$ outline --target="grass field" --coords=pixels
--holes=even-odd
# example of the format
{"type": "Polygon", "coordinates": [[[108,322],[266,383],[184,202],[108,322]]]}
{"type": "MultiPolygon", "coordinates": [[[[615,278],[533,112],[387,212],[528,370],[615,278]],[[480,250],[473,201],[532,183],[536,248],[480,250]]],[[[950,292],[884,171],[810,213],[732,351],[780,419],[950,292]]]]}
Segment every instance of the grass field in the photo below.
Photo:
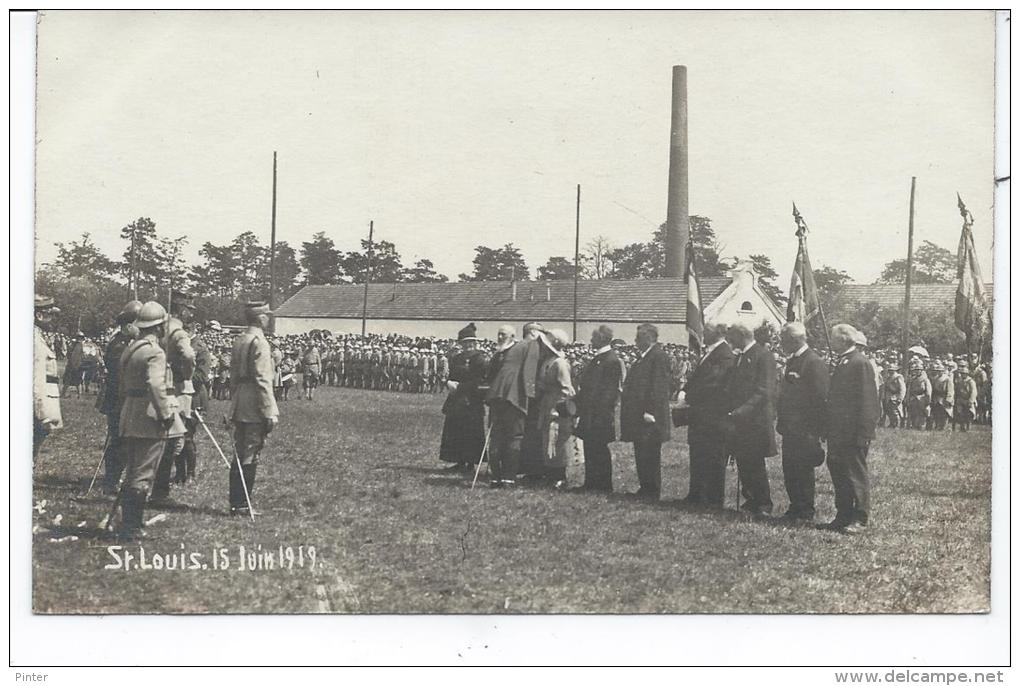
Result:
{"type": "MultiPolygon", "coordinates": [[[[111,499],[85,493],[103,445],[106,423],[92,407],[93,397],[62,401],[67,430],[53,434],[34,465],[34,502],[47,501],[43,512],[34,511],[33,607],[39,613],[599,613],[980,612],[989,610],[991,431],[983,426],[965,434],[881,430],[872,448],[873,524],[867,535],[853,536],[747,520],[733,511],[719,515],[686,513],[671,502],[687,493],[687,446],[681,429],[663,451],[663,503],[644,503],[622,495],[572,495],[549,490],[471,491],[463,479],[442,473],[437,459],[442,397],[324,388],[313,403],[297,400],[281,403],[282,423],[270,438],[259,472],[257,524],[226,516],[227,471],[205,436],[201,436],[198,484],[173,493],[183,505],[148,527],[149,537],[126,548],[137,556],[195,554],[196,569],[103,569],[115,560],[97,529],[111,499]],[[292,569],[239,569],[239,546],[259,550],[287,558],[288,545],[295,557],[292,569]],[[223,567],[217,549],[225,549],[230,568],[223,567]],[[308,547],[315,547],[314,569],[308,547]]],[[[630,446],[613,443],[615,490],[623,495],[638,488],[630,446]]],[[[832,490],[826,469],[818,470],[819,522],[832,518],[832,490]]],[[[771,458],[768,469],[778,512],[786,508],[779,459],[771,458]]],[[[214,401],[210,424],[227,451],[227,433],[219,422],[228,404],[214,401]]],[[[571,483],[581,483],[583,468],[577,463],[567,471],[571,483]]],[[[732,507],[735,476],[730,472],[727,492],[732,507]]]]}

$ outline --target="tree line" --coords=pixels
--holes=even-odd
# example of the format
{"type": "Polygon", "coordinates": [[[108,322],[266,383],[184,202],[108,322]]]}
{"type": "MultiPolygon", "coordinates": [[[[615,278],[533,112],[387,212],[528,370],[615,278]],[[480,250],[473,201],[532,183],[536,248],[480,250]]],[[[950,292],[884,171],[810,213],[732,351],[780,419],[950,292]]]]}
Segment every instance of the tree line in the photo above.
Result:
{"type": "MultiPolygon", "coordinates": [[[[136,291],[140,299],[165,301],[170,288],[181,288],[196,294],[206,318],[236,324],[242,320],[241,301],[268,298],[270,287],[270,248],[249,230],[224,243],[205,242],[199,247],[199,263],[189,264],[183,254],[188,239],[160,234],[153,219],[141,216],[120,230],[124,248],[118,259],[110,258],[97,247],[88,232],[75,241],[56,243],[57,257],[36,271],[36,291],[55,294],[67,305],[57,324],[64,330],[80,330],[95,336],[106,327],[130,293],[136,291]]],[[[450,277],[437,272],[431,259],[421,258],[406,266],[394,242],[361,240],[359,251],[342,251],[322,230],[296,248],[285,241],[277,241],[274,262],[277,302],[281,303],[305,285],[363,283],[366,278],[374,282],[448,282],[450,277]]],[[[578,256],[579,277],[587,279],[624,279],[657,278],[665,275],[665,223],[653,230],[648,240],[615,246],[602,235],[588,242],[578,256]]],[[[520,249],[511,242],[499,247],[477,245],[470,272],[457,274],[460,281],[527,280],[573,280],[576,268],[572,256],[553,255],[533,272],[520,249]]],[[[725,247],[719,240],[708,216],[690,216],[696,269],[700,277],[724,276],[738,261],[736,257],[722,257],[725,247]]],[[[926,240],[915,253],[913,283],[950,283],[955,277],[955,254],[926,240]]],[[[835,314],[842,306],[837,295],[842,285],[853,280],[847,272],[825,265],[814,271],[824,309],[835,314]]],[[[785,288],[776,282],[778,275],[767,255],[753,254],[746,256],[759,273],[759,285],[782,307],[786,300],[785,288]]],[[[878,282],[903,283],[906,272],[905,259],[887,262],[878,282]]],[[[875,328],[888,331],[888,322],[875,328]]],[[[882,319],[877,312],[871,318],[876,322],[882,319]]]]}

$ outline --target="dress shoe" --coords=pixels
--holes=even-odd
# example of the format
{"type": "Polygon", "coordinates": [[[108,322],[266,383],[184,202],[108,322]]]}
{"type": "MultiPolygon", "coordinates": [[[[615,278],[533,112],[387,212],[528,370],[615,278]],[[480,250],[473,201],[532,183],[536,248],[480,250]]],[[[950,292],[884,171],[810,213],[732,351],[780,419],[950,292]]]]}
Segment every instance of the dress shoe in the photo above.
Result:
{"type": "Polygon", "coordinates": [[[257,511],[246,506],[242,506],[240,507],[232,507],[230,512],[232,516],[240,516],[244,517],[257,516],[261,516],[261,513],[257,511]]]}
{"type": "Polygon", "coordinates": [[[489,482],[489,488],[494,489],[498,489],[503,487],[503,482],[497,479],[494,479],[489,482]]]}
{"type": "Polygon", "coordinates": [[[658,501],[661,493],[642,488],[639,488],[637,492],[634,493],[635,497],[647,500],[651,500],[658,501]]]}
{"type": "Polygon", "coordinates": [[[851,523],[846,520],[837,518],[827,523],[819,524],[816,528],[820,530],[837,531],[842,531],[851,523]]]}
{"type": "Polygon", "coordinates": [[[860,522],[852,522],[841,529],[842,533],[850,535],[857,535],[866,533],[868,529],[867,524],[860,522]]]}

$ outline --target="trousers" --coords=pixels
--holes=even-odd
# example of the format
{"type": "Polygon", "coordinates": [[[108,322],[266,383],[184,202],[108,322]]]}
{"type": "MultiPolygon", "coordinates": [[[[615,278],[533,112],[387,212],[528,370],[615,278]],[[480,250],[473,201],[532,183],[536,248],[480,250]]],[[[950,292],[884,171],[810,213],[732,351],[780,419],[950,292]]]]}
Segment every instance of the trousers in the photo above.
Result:
{"type": "Polygon", "coordinates": [[[150,494],[156,475],[156,470],[165,452],[167,440],[160,438],[121,437],[125,460],[125,473],[122,490],[131,490],[150,494]]]}
{"type": "Polygon", "coordinates": [[[870,486],[867,459],[870,443],[866,441],[863,446],[852,444],[829,444],[827,463],[833,485],[835,504],[837,512],[837,520],[843,523],[859,522],[864,524],[868,523],[870,507],[870,486]]]}
{"type": "Polygon", "coordinates": [[[585,486],[590,490],[612,491],[612,459],[610,450],[607,442],[583,440],[585,472],[585,486]]]}
{"type": "Polygon", "coordinates": [[[688,497],[689,502],[716,507],[724,507],[725,473],[728,454],[725,443],[721,438],[717,440],[697,440],[689,444],[690,464],[690,483],[688,497]]]}
{"type": "Polygon", "coordinates": [[[733,454],[738,468],[738,474],[741,481],[743,494],[747,498],[750,509],[771,512],[773,506],[766,467],[765,456],[759,453],[734,450],[733,454]]]}
{"type": "Polygon", "coordinates": [[[107,434],[106,447],[104,451],[104,487],[108,492],[116,489],[125,465],[124,449],[119,432],[119,412],[113,412],[107,415],[107,434]]]}
{"type": "Polygon", "coordinates": [[[490,411],[491,431],[489,453],[489,462],[491,477],[498,480],[515,480],[517,476],[525,430],[526,414],[511,404],[501,399],[491,402],[490,411]]]}
{"type": "Polygon", "coordinates": [[[661,491],[661,449],[662,443],[657,431],[649,431],[647,436],[633,443],[636,466],[641,492],[651,495],[659,495],[661,491]]]}
{"type": "Polygon", "coordinates": [[[815,465],[811,449],[818,450],[818,446],[810,445],[806,436],[800,435],[784,435],[782,445],[782,463],[784,483],[790,501],[789,514],[812,518],[815,512],[815,465]]]}

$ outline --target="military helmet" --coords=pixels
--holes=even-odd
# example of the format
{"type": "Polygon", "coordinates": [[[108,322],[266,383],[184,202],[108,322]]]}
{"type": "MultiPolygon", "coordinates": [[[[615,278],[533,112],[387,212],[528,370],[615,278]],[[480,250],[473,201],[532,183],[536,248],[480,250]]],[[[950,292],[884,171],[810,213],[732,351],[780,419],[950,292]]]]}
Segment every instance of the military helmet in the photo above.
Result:
{"type": "Polygon", "coordinates": [[[146,329],[154,327],[166,322],[167,318],[167,313],[163,306],[159,303],[155,301],[150,301],[143,304],[139,311],[135,323],[139,329],[146,329]]]}
{"type": "Polygon", "coordinates": [[[125,304],[120,313],[115,317],[116,324],[123,325],[134,322],[138,317],[139,313],[143,306],[142,302],[137,300],[132,300],[125,304]]]}

